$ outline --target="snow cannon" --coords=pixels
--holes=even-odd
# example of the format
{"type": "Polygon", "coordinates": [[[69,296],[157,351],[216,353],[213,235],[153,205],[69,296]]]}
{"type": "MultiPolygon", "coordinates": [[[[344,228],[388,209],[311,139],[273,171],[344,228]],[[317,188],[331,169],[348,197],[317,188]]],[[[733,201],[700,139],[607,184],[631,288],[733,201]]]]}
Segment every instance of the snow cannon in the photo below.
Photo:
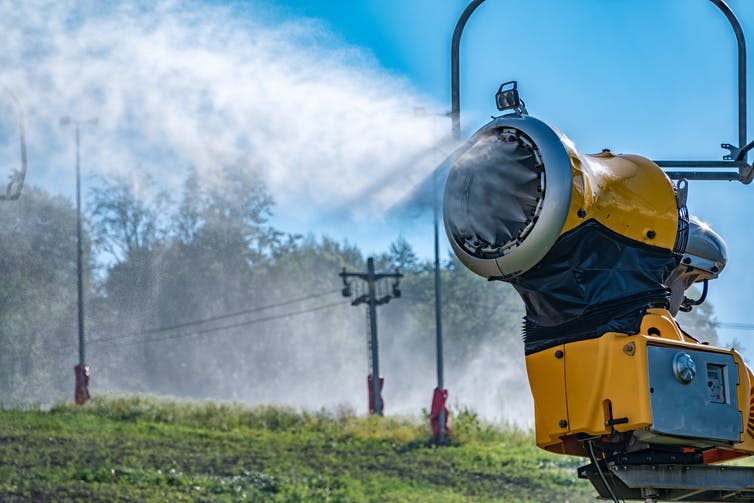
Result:
{"type": "MultiPolygon", "coordinates": [[[[525,303],[523,334],[527,373],[535,405],[536,445],[551,452],[589,457],[594,461],[581,476],[590,477],[602,495],[609,496],[594,469],[652,464],[700,466],[754,454],[753,376],[737,351],[702,342],[681,328],[675,317],[679,310],[689,310],[703,301],[708,281],[716,278],[725,267],[727,256],[724,240],[710,228],[687,213],[685,179],[674,183],[656,162],[638,155],[614,153],[607,149],[595,154],[581,154],[569,138],[543,121],[528,115],[515,95],[512,113],[493,118],[451,156],[443,206],[445,229],[453,251],[467,268],[484,278],[511,283],[525,303]],[[695,283],[703,287],[702,298],[687,298],[688,290],[695,283]]],[[[626,488],[625,497],[635,495],[626,488]]]]}

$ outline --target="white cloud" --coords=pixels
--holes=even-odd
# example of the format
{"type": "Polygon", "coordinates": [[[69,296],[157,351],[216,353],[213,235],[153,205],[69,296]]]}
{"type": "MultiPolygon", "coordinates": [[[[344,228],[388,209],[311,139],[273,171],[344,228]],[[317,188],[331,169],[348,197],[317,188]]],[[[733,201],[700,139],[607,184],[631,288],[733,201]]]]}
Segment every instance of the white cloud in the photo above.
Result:
{"type": "Polygon", "coordinates": [[[100,124],[82,133],[82,157],[86,173],[149,171],[165,185],[179,184],[186,166],[195,165],[210,184],[219,160],[248,156],[261,167],[276,201],[290,214],[332,210],[369,192],[370,198],[359,207],[366,212],[381,211],[396,202],[430,170],[433,162],[419,162],[434,144],[432,119],[413,117],[414,106],[428,105],[400,79],[383,72],[367,54],[342,46],[313,20],[267,26],[255,16],[255,5],[240,11],[197,3],[168,2],[103,6],[102,2],[84,2],[72,7],[65,2],[30,1],[0,3],[3,81],[17,93],[28,112],[31,182],[55,187],[63,171],[68,178],[73,157],[71,133],[60,128],[59,117],[67,115],[82,119],[97,116],[100,124]]]}

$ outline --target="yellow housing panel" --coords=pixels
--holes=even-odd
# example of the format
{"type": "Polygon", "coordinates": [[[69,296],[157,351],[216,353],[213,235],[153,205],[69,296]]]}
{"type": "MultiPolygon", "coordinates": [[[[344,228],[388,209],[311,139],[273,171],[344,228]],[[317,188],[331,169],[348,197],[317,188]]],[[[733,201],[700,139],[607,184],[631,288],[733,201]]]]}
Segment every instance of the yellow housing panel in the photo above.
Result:
{"type": "Polygon", "coordinates": [[[604,423],[609,419],[629,418],[627,423],[614,426],[617,431],[627,431],[651,426],[651,415],[648,392],[648,379],[646,349],[639,336],[628,336],[616,333],[607,333],[599,338],[574,342],[551,348],[526,356],[527,371],[535,405],[536,442],[538,446],[554,452],[582,455],[581,451],[573,452],[562,441],[563,436],[581,433],[591,436],[607,435],[613,430],[604,423]],[[567,427],[561,427],[561,420],[567,420],[567,427]],[[557,358],[558,351],[562,352],[563,357],[557,358]]]}
{"type": "Polygon", "coordinates": [[[672,183],[659,166],[650,160],[636,155],[614,155],[608,151],[593,155],[579,155],[570,142],[563,142],[571,161],[573,178],[571,202],[568,215],[561,234],[571,230],[587,220],[594,219],[617,233],[633,240],[653,246],[672,250],[675,242],[678,224],[678,208],[672,183]]]}
{"type": "Polygon", "coordinates": [[[584,456],[584,452],[580,443],[574,440],[580,437],[610,435],[613,431],[624,432],[651,427],[653,422],[649,394],[647,347],[651,345],[730,354],[738,367],[739,383],[735,391],[743,422],[741,441],[727,448],[722,460],[754,453],[754,425],[752,395],[754,378],[737,351],[702,344],[684,334],[668,311],[660,308],[648,309],[641,323],[640,333],[636,335],[609,332],[598,338],[567,343],[526,356],[527,370],[535,406],[536,441],[538,446],[553,452],[584,456]],[[611,425],[606,422],[610,420],[619,421],[611,425]]]}
{"type": "Polygon", "coordinates": [[[585,433],[589,435],[601,435],[610,433],[611,428],[605,424],[607,420],[626,418],[629,422],[615,425],[616,431],[628,431],[646,427],[652,424],[648,387],[648,377],[646,351],[646,345],[636,341],[637,337],[614,333],[607,333],[600,338],[574,342],[566,346],[566,390],[568,397],[568,410],[571,421],[571,433],[585,433]]]}
{"type": "MultiPolygon", "coordinates": [[[[565,382],[565,363],[562,357],[564,346],[561,345],[526,356],[526,366],[531,390],[534,397],[536,441],[537,445],[543,448],[561,445],[560,437],[568,433],[568,423],[565,382]],[[561,421],[565,421],[565,426],[561,426],[561,421]]],[[[554,452],[563,452],[558,449],[554,452]]]]}

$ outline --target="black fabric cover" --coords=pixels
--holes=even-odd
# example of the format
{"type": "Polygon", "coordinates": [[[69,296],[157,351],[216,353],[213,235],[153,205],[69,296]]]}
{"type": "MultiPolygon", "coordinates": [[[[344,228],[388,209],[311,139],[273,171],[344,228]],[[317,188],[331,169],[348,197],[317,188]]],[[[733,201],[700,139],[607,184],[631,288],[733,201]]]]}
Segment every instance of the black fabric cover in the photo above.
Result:
{"type": "Polygon", "coordinates": [[[638,332],[643,314],[649,306],[669,306],[669,291],[662,281],[677,264],[677,256],[670,251],[631,240],[612,231],[595,220],[590,220],[561,236],[550,251],[534,268],[519,276],[508,280],[516,289],[525,303],[524,333],[525,353],[529,354],[563,343],[598,337],[609,331],[633,334],[638,332]]]}
{"type": "Polygon", "coordinates": [[[522,233],[533,220],[538,203],[543,196],[540,177],[543,167],[531,146],[531,140],[524,141],[511,132],[523,133],[509,127],[507,134],[485,136],[478,141],[455,162],[447,180],[445,195],[445,216],[452,237],[461,248],[474,257],[486,259],[503,256],[502,247],[523,237],[522,233]]]}

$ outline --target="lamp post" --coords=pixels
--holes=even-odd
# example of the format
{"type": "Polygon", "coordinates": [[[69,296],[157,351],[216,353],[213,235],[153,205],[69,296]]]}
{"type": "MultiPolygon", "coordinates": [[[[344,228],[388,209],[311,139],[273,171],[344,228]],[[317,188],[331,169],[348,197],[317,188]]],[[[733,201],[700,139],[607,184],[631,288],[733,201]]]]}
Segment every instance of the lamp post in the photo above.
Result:
{"type": "Polygon", "coordinates": [[[76,177],[77,235],[77,284],[78,294],[77,298],[78,306],[78,345],[79,359],[78,363],[74,368],[76,378],[75,397],[76,403],[80,405],[86,402],[90,397],[88,389],[89,377],[89,370],[86,365],[85,348],[84,305],[83,276],[83,256],[82,233],[81,204],[80,161],[80,129],[82,125],[94,125],[98,122],[96,118],[85,120],[76,120],[66,116],[60,119],[61,126],[73,125],[75,130],[76,156],[76,177]]]}
{"type": "MultiPolygon", "coordinates": [[[[438,189],[437,170],[434,170],[432,176],[432,195],[434,263],[434,286],[435,300],[434,304],[436,336],[436,361],[437,385],[434,391],[430,415],[430,420],[433,430],[433,436],[437,442],[444,443],[447,439],[447,411],[445,405],[448,393],[444,386],[444,368],[442,322],[442,292],[439,250],[439,223],[440,213],[438,195],[438,189]]],[[[450,117],[451,113],[428,113],[424,108],[418,107],[413,111],[417,117],[425,117],[429,115],[436,117],[450,117]]]]}
{"type": "Polygon", "coordinates": [[[437,442],[444,443],[447,439],[447,412],[445,405],[448,393],[444,386],[444,369],[443,352],[441,298],[441,278],[439,252],[439,206],[437,190],[437,174],[436,169],[433,173],[433,200],[434,254],[434,279],[435,301],[436,347],[437,387],[434,392],[432,408],[432,415],[436,414],[437,424],[434,434],[437,442]]]}

